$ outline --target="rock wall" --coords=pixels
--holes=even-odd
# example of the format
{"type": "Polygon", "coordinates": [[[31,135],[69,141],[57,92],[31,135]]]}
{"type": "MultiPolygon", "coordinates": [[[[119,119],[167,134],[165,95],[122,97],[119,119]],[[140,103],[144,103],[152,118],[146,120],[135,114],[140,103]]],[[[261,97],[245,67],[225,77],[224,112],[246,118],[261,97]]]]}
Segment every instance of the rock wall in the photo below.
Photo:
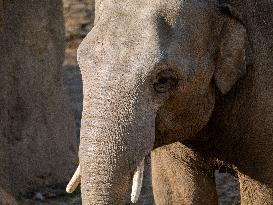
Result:
{"type": "Polygon", "coordinates": [[[64,10],[63,10],[65,22],[65,27],[66,49],[66,53],[65,58],[64,65],[77,65],[76,55],[76,51],[81,41],[93,27],[94,18],[95,14],[95,0],[63,0],[63,2],[64,10]]]}
{"type": "Polygon", "coordinates": [[[75,126],[69,102],[64,90],[63,81],[62,62],[64,58],[64,30],[61,0],[28,1],[26,0],[16,1],[0,0],[0,44],[1,48],[0,63],[0,107],[0,190],[0,204],[4,204],[2,195],[24,195],[53,186],[61,186],[65,185],[74,171],[77,164],[77,145],[75,139],[75,126]]]}

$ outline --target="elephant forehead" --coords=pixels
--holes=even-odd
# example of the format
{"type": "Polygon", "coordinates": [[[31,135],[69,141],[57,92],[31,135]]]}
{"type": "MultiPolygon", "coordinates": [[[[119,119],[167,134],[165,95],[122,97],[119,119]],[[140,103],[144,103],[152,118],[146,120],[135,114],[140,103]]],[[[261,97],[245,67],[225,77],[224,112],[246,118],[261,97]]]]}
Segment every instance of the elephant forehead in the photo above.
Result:
{"type": "Polygon", "coordinates": [[[97,13],[99,19],[90,34],[85,38],[78,51],[78,60],[81,66],[82,70],[91,69],[97,72],[102,69],[107,72],[122,71],[121,73],[136,73],[141,76],[145,77],[147,73],[154,69],[156,65],[163,61],[174,64],[178,67],[182,66],[186,67],[184,62],[191,62],[191,66],[197,66],[194,60],[206,54],[208,43],[211,39],[209,39],[211,16],[213,16],[214,4],[207,1],[186,1],[177,0],[161,1],[157,0],[153,1],[148,1],[144,4],[145,1],[112,1],[108,0],[103,2],[104,6],[104,11],[97,13]]]}
{"type": "Polygon", "coordinates": [[[98,1],[96,9],[96,20],[111,23],[109,24],[116,28],[121,27],[124,29],[131,30],[131,31],[141,29],[142,32],[146,30],[147,24],[156,24],[156,21],[159,16],[164,16],[167,22],[173,26],[177,23],[181,23],[181,20],[185,20],[189,22],[194,22],[195,25],[200,24],[204,24],[208,18],[211,13],[215,13],[216,7],[218,7],[218,0],[138,0],[134,1],[128,0],[102,0],[98,1]]]}
{"type": "Polygon", "coordinates": [[[146,24],[145,30],[137,30],[136,28],[130,29],[125,22],[108,22],[104,23],[100,23],[95,26],[92,31],[84,40],[81,44],[78,50],[78,60],[82,71],[92,70],[92,73],[119,73],[127,78],[136,75],[145,77],[146,75],[160,59],[160,44],[159,46],[155,30],[152,24],[146,24]]]}
{"type": "Polygon", "coordinates": [[[105,19],[98,22],[100,27],[104,27],[99,34],[101,38],[105,37],[109,43],[110,41],[114,52],[119,47],[123,52],[136,53],[144,52],[148,54],[159,47],[160,53],[164,52],[171,44],[177,47],[187,48],[193,50],[202,49],[207,49],[206,47],[209,41],[212,41],[211,37],[215,26],[217,28],[219,19],[217,4],[214,0],[198,0],[191,1],[173,0],[163,1],[155,0],[153,1],[121,1],[117,3],[114,1],[108,1],[110,12],[105,19]]]}
{"type": "Polygon", "coordinates": [[[96,15],[100,19],[117,19],[126,21],[132,18],[137,25],[139,19],[146,19],[147,17],[152,15],[163,14],[171,21],[175,22],[175,19],[182,14],[187,16],[191,18],[199,18],[200,14],[204,14],[213,10],[219,5],[218,0],[138,0],[134,1],[130,0],[101,0],[96,2],[96,15]]]}

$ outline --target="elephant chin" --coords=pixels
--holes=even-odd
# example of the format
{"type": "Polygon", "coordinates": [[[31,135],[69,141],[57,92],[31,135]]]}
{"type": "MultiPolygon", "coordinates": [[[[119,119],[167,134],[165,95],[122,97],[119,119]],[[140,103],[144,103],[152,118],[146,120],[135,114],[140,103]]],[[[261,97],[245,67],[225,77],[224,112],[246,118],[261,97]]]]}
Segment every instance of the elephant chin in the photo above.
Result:
{"type": "MultiPolygon", "coordinates": [[[[136,203],[137,202],[141,191],[143,178],[144,170],[144,164],[145,158],[144,158],[137,167],[134,173],[132,187],[131,197],[131,201],[132,203],[136,203]]],[[[76,170],[74,174],[71,179],[66,188],[66,192],[70,193],[74,192],[80,183],[81,178],[80,175],[80,165],[79,165],[76,170]]]]}

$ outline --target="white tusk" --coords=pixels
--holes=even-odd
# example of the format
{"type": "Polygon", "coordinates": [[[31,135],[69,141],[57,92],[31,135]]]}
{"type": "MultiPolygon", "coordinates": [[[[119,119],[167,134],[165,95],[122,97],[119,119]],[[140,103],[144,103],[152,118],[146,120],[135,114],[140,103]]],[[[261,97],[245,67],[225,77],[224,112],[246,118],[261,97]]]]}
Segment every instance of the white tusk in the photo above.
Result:
{"type": "Polygon", "coordinates": [[[71,193],[74,191],[75,191],[75,190],[80,183],[81,179],[80,174],[80,165],[79,165],[76,170],[73,176],[68,184],[66,188],[66,192],[71,193]]]}
{"type": "Polygon", "coordinates": [[[144,159],[143,159],[137,168],[134,174],[133,179],[132,189],[131,196],[131,201],[132,203],[136,203],[137,202],[141,191],[143,178],[144,166],[144,159]]]}

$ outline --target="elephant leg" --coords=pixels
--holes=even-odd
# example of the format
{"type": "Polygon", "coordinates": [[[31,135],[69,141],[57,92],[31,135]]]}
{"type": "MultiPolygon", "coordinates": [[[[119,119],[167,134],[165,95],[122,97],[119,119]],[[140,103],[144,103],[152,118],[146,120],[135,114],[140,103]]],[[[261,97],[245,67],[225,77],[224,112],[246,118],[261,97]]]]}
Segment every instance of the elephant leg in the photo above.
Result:
{"type": "MultiPolygon", "coordinates": [[[[244,139],[248,139],[242,144],[237,143],[238,147],[233,148],[238,151],[234,153],[234,164],[236,168],[240,184],[241,205],[273,205],[273,137],[269,129],[263,129],[263,132],[256,133],[252,131],[251,135],[246,135],[249,133],[246,133],[244,139]]],[[[262,127],[258,122],[257,125],[262,127]]]]}
{"type": "Polygon", "coordinates": [[[271,188],[257,180],[241,173],[237,174],[239,175],[241,198],[241,205],[273,205],[273,190],[271,186],[271,188]]]}
{"type": "Polygon", "coordinates": [[[156,149],[151,153],[152,161],[152,179],[154,196],[157,205],[217,205],[218,203],[216,188],[214,180],[214,173],[212,169],[201,156],[189,148],[179,143],[173,143],[175,144],[167,145],[156,149]]]}

